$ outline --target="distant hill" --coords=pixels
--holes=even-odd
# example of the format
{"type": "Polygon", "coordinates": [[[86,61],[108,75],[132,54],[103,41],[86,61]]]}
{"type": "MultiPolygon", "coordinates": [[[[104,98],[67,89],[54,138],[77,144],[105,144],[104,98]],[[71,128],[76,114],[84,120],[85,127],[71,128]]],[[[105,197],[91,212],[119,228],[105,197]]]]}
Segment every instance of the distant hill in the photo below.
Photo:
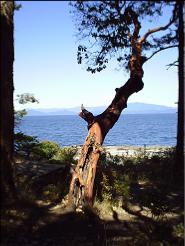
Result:
{"type": "MultiPolygon", "coordinates": [[[[42,116],[47,115],[45,113],[39,110],[29,109],[25,110],[27,111],[27,115],[30,116],[42,116]]],[[[41,108],[41,110],[42,110],[42,109],[41,108]]]]}
{"type": "Polygon", "coordinates": [[[128,108],[125,109],[125,113],[134,114],[142,114],[165,113],[175,113],[177,112],[177,108],[175,107],[171,107],[160,105],[151,104],[143,103],[130,103],[129,105],[128,103],[128,108]]]}
{"type": "MultiPolygon", "coordinates": [[[[142,103],[128,103],[128,108],[127,108],[122,112],[125,114],[150,114],[169,113],[176,113],[178,108],[152,104],[142,103]]],[[[61,115],[77,115],[80,111],[80,105],[79,107],[67,108],[60,108],[62,109],[57,108],[43,109],[42,108],[38,109],[27,109],[28,115],[29,116],[34,116],[61,115]]],[[[102,112],[106,109],[106,106],[99,106],[97,107],[87,107],[87,111],[88,110],[94,114],[96,115],[102,112]]]]}

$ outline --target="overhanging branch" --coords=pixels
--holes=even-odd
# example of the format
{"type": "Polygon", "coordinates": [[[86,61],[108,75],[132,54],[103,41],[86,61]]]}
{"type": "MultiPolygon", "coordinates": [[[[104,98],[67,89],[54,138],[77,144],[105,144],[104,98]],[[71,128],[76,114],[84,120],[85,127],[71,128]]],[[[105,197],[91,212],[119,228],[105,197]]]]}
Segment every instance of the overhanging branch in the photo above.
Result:
{"type": "Polygon", "coordinates": [[[153,56],[161,51],[171,48],[174,48],[179,46],[177,45],[170,45],[172,46],[163,47],[152,53],[152,55],[150,55],[150,56],[146,58],[146,62],[147,61],[153,57],[153,56]]]}
{"type": "Polygon", "coordinates": [[[169,67],[167,69],[167,70],[171,68],[173,66],[178,66],[178,60],[175,61],[165,66],[169,67]]]}
{"type": "Polygon", "coordinates": [[[157,27],[159,28],[149,29],[139,41],[140,44],[143,44],[145,42],[149,35],[150,35],[157,32],[167,30],[172,23],[173,25],[174,20],[175,22],[176,17],[177,3],[176,3],[174,8],[172,17],[169,21],[165,26],[157,27]]]}

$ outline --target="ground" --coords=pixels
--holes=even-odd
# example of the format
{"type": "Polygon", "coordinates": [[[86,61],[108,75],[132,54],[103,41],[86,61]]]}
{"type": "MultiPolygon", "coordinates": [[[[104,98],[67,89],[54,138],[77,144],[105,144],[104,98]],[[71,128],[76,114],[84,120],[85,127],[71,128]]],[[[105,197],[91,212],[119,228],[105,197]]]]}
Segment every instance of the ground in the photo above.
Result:
{"type": "Polygon", "coordinates": [[[144,179],[137,182],[133,182],[129,184],[130,197],[125,200],[123,196],[115,197],[115,203],[107,199],[101,201],[95,198],[94,207],[86,212],[78,211],[75,213],[68,210],[66,206],[67,196],[61,198],[53,188],[49,186],[51,190],[42,190],[49,184],[58,180],[65,179],[66,170],[65,166],[40,162],[27,161],[25,162],[17,161],[16,172],[17,189],[22,193],[19,201],[15,204],[6,204],[6,207],[2,207],[1,220],[1,245],[6,246],[12,246],[16,245],[25,246],[31,245],[56,246],[78,246],[87,245],[114,246],[149,245],[180,246],[184,244],[183,235],[184,230],[183,223],[184,216],[183,199],[183,192],[182,188],[172,187],[168,189],[151,180],[144,179]],[[36,195],[33,191],[37,191],[36,195]]]}

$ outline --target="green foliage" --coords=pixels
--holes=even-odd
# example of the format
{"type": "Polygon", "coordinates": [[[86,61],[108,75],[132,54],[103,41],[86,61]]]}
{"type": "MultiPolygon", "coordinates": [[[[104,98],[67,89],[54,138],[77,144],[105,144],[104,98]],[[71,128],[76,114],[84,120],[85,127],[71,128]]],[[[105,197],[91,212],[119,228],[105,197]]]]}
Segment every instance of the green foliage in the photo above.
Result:
{"type": "Polygon", "coordinates": [[[123,203],[124,199],[128,200],[130,196],[129,188],[130,182],[130,178],[129,176],[124,174],[118,166],[117,167],[113,166],[112,168],[110,167],[99,167],[97,171],[97,174],[95,180],[95,187],[96,199],[100,201],[108,201],[114,203],[121,199],[123,203]]]}
{"type": "Polygon", "coordinates": [[[77,152],[77,149],[75,148],[60,148],[59,144],[56,143],[51,141],[43,141],[39,143],[35,149],[34,147],[34,151],[40,158],[49,160],[51,164],[52,163],[60,163],[67,164],[76,163],[75,159],[74,158],[77,152]]]}
{"type": "MultiPolygon", "coordinates": [[[[33,94],[29,93],[22,93],[24,94],[19,94],[16,96],[16,100],[20,103],[18,104],[25,104],[30,102],[31,103],[39,103],[39,101],[35,98],[33,94]]],[[[27,116],[27,112],[24,108],[23,110],[19,110],[14,112],[15,124],[15,126],[18,126],[20,123],[22,119],[26,114],[27,116]]]]}
{"type": "Polygon", "coordinates": [[[14,6],[14,10],[18,10],[17,11],[21,9],[22,7],[22,5],[20,4],[15,3],[14,6]]]}
{"type": "Polygon", "coordinates": [[[60,147],[57,143],[49,141],[43,141],[41,142],[40,142],[38,146],[34,150],[36,154],[42,158],[50,160],[51,159],[59,152],[60,152],[60,147]]]}
{"type": "Polygon", "coordinates": [[[39,142],[37,139],[37,137],[33,136],[29,136],[22,133],[23,132],[19,132],[15,134],[14,135],[14,147],[16,152],[24,152],[24,153],[28,158],[30,155],[34,150],[34,148],[36,148],[38,146],[39,142]]]}
{"type": "Polygon", "coordinates": [[[111,200],[112,198],[112,186],[110,184],[109,176],[104,173],[102,173],[102,179],[100,184],[101,186],[100,185],[101,189],[101,194],[102,192],[101,196],[103,200],[111,200]]]}
{"type": "Polygon", "coordinates": [[[43,196],[44,201],[45,199],[51,202],[55,202],[60,200],[60,201],[68,194],[69,190],[69,186],[71,177],[68,172],[68,174],[64,177],[60,178],[60,181],[58,181],[51,183],[48,184],[42,188],[42,193],[39,195],[43,196]]]}
{"type": "Polygon", "coordinates": [[[139,153],[134,156],[113,156],[108,153],[104,151],[101,156],[99,166],[98,164],[97,172],[95,180],[95,189],[96,199],[102,201],[114,201],[114,203],[121,199],[123,204],[129,202],[132,196],[131,194],[130,187],[134,184],[152,184],[156,187],[160,186],[160,189],[157,188],[153,189],[153,195],[146,193],[142,198],[144,204],[151,209],[152,213],[155,215],[161,214],[165,212],[167,205],[163,198],[163,193],[168,192],[172,186],[177,185],[173,181],[173,169],[175,154],[175,149],[171,148],[156,154],[155,153],[148,155],[141,150],[139,153]]]}
{"type": "Polygon", "coordinates": [[[58,160],[59,160],[64,163],[67,164],[75,163],[74,164],[78,161],[75,160],[75,156],[77,153],[78,149],[74,147],[66,147],[62,149],[61,149],[58,151],[57,152],[54,156],[53,159],[53,161],[58,160]]]}
{"type": "Polygon", "coordinates": [[[38,137],[26,135],[21,132],[19,132],[14,135],[15,137],[14,146],[15,150],[17,153],[21,153],[22,155],[32,159],[38,160],[42,160],[43,159],[48,160],[49,163],[60,164],[72,164],[70,163],[76,164],[77,160],[75,159],[78,149],[74,147],[62,148],[57,143],[50,141],[45,141],[39,142],[37,138],[38,137]]]}
{"type": "Polygon", "coordinates": [[[113,173],[114,180],[115,179],[113,187],[114,187],[114,196],[117,197],[122,197],[124,200],[125,196],[127,200],[128,198],[129,200],[130,194],[129,188],[130,184],[130,180],[129,176],[125,175],[118,175],[118,174],[115,170],[113,173]]]}
{"type": "Polygon", "coordinates": [[[27,112],[24,108],[23,110],[19,110],[14,112],[15,124],[15,126],[19,125],[23,117],[27,115],[27,112]]]}
{"type": "Polygon", "coordinates": [[[17,95],[17,99],[20,104],[25,104],[30,102],[31,103],[39,103],[39,102],[35,97],[33,94],[29,93],[22,93],[24,94],[19,94],[17,95]]]}
{"type": "MultiPolygon", "coordinates": [[[[142,27],[150,24],[153,19],[160,18],[166,10],[171,10],[171,14],[170,19],[164,24],[164,28],[159,32],[155,31],[152,36],[149,34],[142,45],[142,50],[148,55],[148,59],[160,51],[167,48],[167,47],[177,45],[177,23],[178,9],[175,1],[168,2],[154,1],[75,1],[71,3],[76,25],[78,31],[77,36],[85,43],[78,45],[77,60],[80,65],[85,60],[86,64],[88,64],[87,70],[92,73],[99,72],[106,68],[109,60],[115,57],[120,67],[128,68],[128,64],[131,54],[131,48],[133,44],[132,39],[134,35],[135,41],[140,41],[142,27]]],[[[155,26],[152,22],[151,29],[155,28],[155,26]]]]}

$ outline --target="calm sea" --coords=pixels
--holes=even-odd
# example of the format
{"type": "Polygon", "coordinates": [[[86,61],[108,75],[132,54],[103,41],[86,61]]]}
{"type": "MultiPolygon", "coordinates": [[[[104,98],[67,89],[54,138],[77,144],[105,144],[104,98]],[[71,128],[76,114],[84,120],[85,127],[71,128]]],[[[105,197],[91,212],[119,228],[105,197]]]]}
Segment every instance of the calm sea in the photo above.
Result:
{"type": "MultiPolygon", "coordinates": [[[[176,136],[177,114],[126,114],[122,115],[114,127],[110,131],[107,136],[104,143],[105,146],[113,146],[111,145],[120,146],[130,146],[132,145],[141,146],[145,145],[150,146],[174,146],[176,143],[176,136]]],[[[87,123],[78,116],[74,115],[67,116],[28,116],[24,117],[21,123],[16,131],[19,130],[28,135],[37,136],[39,140],[48,140],[58,142],[61,146],[82,145],[84,141],[87,134],[87,123]]]]}

